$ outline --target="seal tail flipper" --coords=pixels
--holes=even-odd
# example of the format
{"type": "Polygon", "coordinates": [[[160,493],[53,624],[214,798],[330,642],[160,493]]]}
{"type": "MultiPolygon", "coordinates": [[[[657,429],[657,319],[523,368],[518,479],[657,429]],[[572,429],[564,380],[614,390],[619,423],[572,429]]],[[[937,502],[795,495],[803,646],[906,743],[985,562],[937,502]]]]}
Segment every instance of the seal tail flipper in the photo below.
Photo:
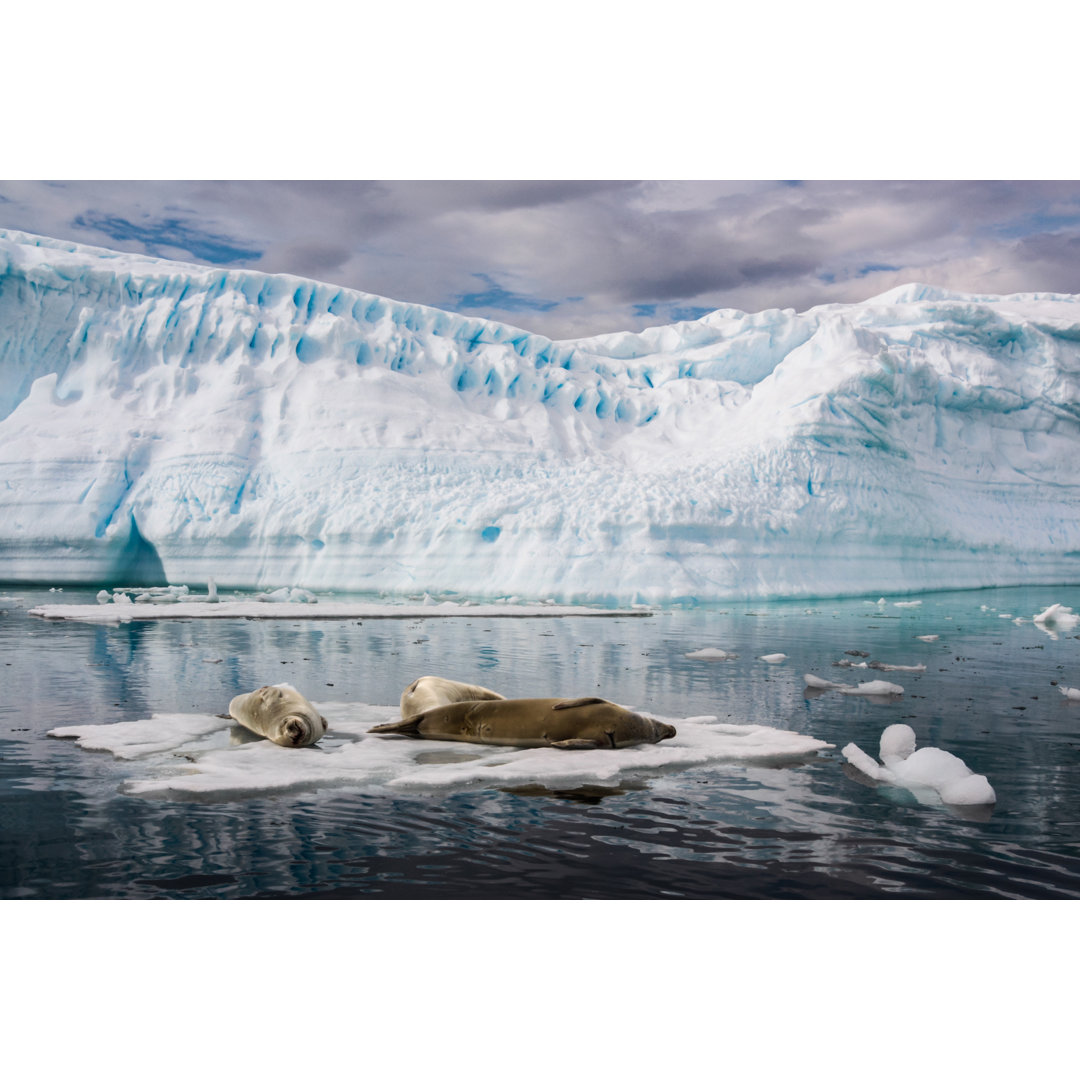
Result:
{"type": "Polygon", "coordinates": [[[582,697],[584,698],[561,700],[552,706],[552,710],[562,710],[597,704],[611,704],[605,699],[594,697],[582,697]]]}
{"type": "Polygon", "coordinates": [[[549,745],[554,748],[569,750],[585,750],[602,748],[605,744],[593,740],[580,738],[551,742],[549,745]]]}
{"type": "Polygon", "coordinates": [[[419,714],[410,719],[378,725],[369,729],[367,733],[389,733],[420,738],[418,728],[424,714],[419,714]]]}

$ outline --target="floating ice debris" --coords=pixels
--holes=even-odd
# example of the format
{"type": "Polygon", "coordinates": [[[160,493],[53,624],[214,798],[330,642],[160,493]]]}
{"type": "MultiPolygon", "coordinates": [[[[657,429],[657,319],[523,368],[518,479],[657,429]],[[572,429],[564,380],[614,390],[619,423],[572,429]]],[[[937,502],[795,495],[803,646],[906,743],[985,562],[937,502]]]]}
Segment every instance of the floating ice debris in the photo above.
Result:
{"type": "Polygon", "coordinates": [[[1061,686],[1058,686],[1059,691],[1070,701],[1080,701],[1080,689],[1061,686]]]}
{"type": "Polygon", "coordinates": [[[770,664],[780,664],[788,658],[786,654],[780,653],[774,653],[761,656],[757,659],[770,664]]]}
{"type": "Polygon", "coordinates": [[[737,658],[738,654],[727,652],[724,650],[716,648],[703,648],[698,650],[690,652],[684,654],[686,658],[709,660],[727,660],[737,658]]]}
{"type": "Polygon", "coordinates": [[[922,600],[916,600],[914,601],[908,601],[894,602],[894,606],[901,608],[915,608],[922,605],[922,600]]]}
{"type": "Polygon", "coordinates": [[[832,662],[832,666],[847,668],[858,668],[865,669],[869,666],[866,661],[861,661],[857,662],[846,659],[840,659],[842,660],[832,662]]]}
{"type": "Polygon", "coordinates": [[[838,683],[823,679],[810,673],[804,674],[804,683],[808,688],[818,690],[827,690],[840,689],[843,684],[838,683]]]}
{"type": "Polygon", "coordinates": [[[1057,641],[1057,631],[1066,632],[1072,630],[1080,623],[1080,615],[1073,614],[1071,608],[1058,604],[1054,604],[1033,617],[1033,623],[1057,641]]]}
{"type": "Polygon", "coordinates": [[[935,634],[929,635],[921,635],[917,636],[917,640],[930,643],[934,642],[939,640],[939,635],[935,634]]]}
{"type": "Polygon", "coordinates": [[[881,766],[853,743],[847,744],[841,751],[846,760],[858,770],[871,778],[918,792],[929,790],[936,792],[943,802],[955,805],[991,804],[996,801],[996,794],[985,776],[973,772],[961,759],[946,751],[933,747],[926,747],[916,750],[916,738],[914,730],[906,724],[895,724],[885,728],[880,741],[881,766]]]}
{"type": "Polygon", "coordinates": [[[854,687],[826,680],[807,672],[804,676],[804,682],[808,688],[818,690],[836,690],[843,694],[874,697],[898,697],[904,694],[904,688],[896,684],[882,680],[877,680],[861,683],[854,687]]]}
{"type": "Polygon", "coordinates": [[[229,720],[210,716],[157,715],[135,722],[52,729],[50,736],[76,738],[83,748],[108,750],[128,764],[118,768],[118,783],[125,794],[192,800],[220,800],[290,790],[344,787],[372,790],[409,791],[453,790],[464,787],[499,788],[532,781],[556,789],[707,764],[732,762],[747,765],[798,764],[832,745],[798,733],[765,726],[720,723],[710,715],[671,720],[679,735],[662,743],[620,749],[583,751],[573,754],[546,748],[520,750],[480,744],[454,745],[432,760],[430,741],[385,738],[366,734],[370,726],[399,718],[398,706],[318,704],[331,726],[318,745],[285,753],[265,739],[247,739],[229,720]]]}
{"type": "Polygon", "coordinates": [[[892,672],[900,672],[921,673],[926,671],[926,664],[908,665],[890,664],[878,661],[870,661],[867,666],[871,669],[892,672]]]}

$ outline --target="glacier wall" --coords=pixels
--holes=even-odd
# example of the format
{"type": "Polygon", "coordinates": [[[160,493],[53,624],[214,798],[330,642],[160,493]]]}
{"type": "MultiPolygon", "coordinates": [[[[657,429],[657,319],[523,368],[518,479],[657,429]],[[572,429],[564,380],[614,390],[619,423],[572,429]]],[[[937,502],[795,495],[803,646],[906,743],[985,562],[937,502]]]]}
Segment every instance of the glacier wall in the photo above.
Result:
{"type": "Polygon", "coordinates": [[[924,589],[1080,581],[1080,297],[1063,295],[965,296],[914,284],[859,304],[748,313],[722,309],[693,322],[559,343],[511,327],[294,277],[180,264],[0,230],[0,581],[60,584],[216,583],[229,589],[298,585],[317,590],[536,597],[621,603],[920,591],[924,589]]]}

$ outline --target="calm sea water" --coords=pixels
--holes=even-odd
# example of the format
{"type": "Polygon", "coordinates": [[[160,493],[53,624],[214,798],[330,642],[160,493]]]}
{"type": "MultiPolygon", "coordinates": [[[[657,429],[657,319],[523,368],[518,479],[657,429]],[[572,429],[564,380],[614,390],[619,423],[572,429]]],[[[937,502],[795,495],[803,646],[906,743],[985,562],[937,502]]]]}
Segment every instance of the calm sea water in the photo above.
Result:
{"type": "Polygon", "coordinates": [[[2,590],[0,625],[0,898],[641,898],[1080,898],[1080,704],[1067,702],[1052,683],[1080,687],[1080,640],[1072,630],[1053,638],[1033,625],[1030,617],[1056,601],[1080,609],[1080,588],[1041,587],[925,595],[917,608],[857,600],[760,603],[660,612],[648,618],[162,621],[103,626],[41,621],[25,613],[35,603],[93,601],[93,591],[2,590]],[[158,711],[222,712],[232,696],[267,682],[290,681],[314,700],[394,705],[404,685],[425,672],[480,683],[512,696],[600,695],[668,717],[709,715],[798,731],[837,744],[808,763],[784,769],[718,763],[639,779],[628,785],[551,791],[538,785],[405,796],[342,788],[201,804],[131,797],[118,793],[117,760],[44,735],[55,726],[143,719],[158,711]],[[941,745],[990,778],[999,800],[988,816],[920,804],[905,791],[863,785],[846,773],[839,748],[851,740],[875,756],[881,729],[900,720],[915,728],[920,745],[941,745]],[[904,699],[887,704],[833,694],[806,696],[804,671],[846,683],[885,677],[906,687],[904,699]],[[830,665],[856,649],[888,663],[926,665],[925,674],[843,671],[830,665]],[[738,653],[735,660],[708,663],[683,655],[706,646],[738,653]],[[775,668],[755,658],[777,651],[790,658],[775,668]]]}

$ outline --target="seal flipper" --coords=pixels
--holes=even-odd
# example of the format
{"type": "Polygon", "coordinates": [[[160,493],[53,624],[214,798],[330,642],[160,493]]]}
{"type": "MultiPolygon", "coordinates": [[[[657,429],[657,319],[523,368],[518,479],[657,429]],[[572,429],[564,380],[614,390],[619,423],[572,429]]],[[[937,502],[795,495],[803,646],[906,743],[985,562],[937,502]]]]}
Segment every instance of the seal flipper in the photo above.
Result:
{"type": "Polygon", "coordinates": [[[549,743],[550,747],[567,750],[587,750],[603,748],[604,744],[594,740],[578,738],[553,742],[549,743]]]}
{"type": "Polygon", "coordinates": [[[380,725],[368,729],[368,733],[385,733],[398,734],[411,737],[421,737],[418,728],[424,714],[419,714],[409,719],[380,725]]]}
{"type": "Polygon", "coordinates": [[[594,697],[585,697],[581,698],[569,700],[561,700],[552,706],[552,710],[562,710],[597,704],[611,704],[605,699],[594,697]]]}

